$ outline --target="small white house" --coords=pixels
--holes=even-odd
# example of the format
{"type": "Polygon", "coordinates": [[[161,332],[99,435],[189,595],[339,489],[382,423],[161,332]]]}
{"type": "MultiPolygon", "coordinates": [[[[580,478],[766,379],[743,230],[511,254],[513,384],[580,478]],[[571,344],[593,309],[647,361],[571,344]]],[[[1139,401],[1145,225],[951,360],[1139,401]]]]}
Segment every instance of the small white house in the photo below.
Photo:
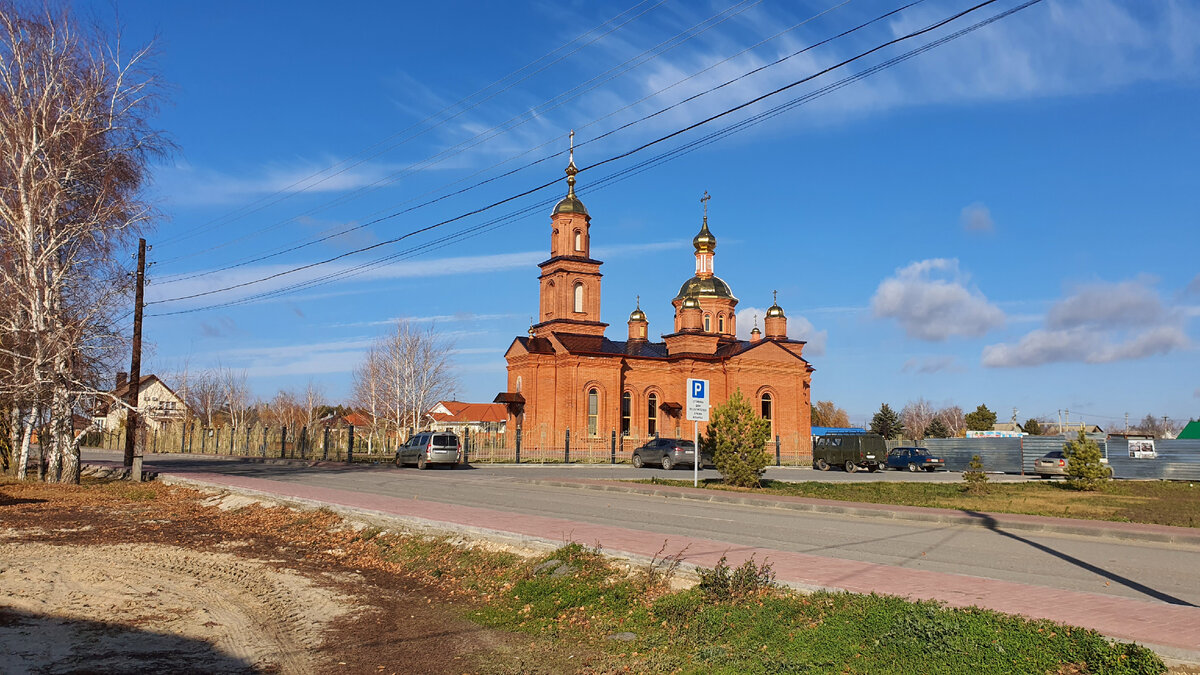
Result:
{"type": "MultiPolygon", "coordinates": [[[[139,407],[143,412],[145,423],[148,429],[156,429],[171,423],[184,420],[188,411],[186,402],[156,376],[151,373],[142,377],[138,392],[139,407]]],[[[99,401],[94,418],[102,430],[118,429],[126,420],[126,408],[109,397],[115,397],[125,400],[128,395],[130,384],[125,373],[118,373],[115,388],[99,401]]]]}

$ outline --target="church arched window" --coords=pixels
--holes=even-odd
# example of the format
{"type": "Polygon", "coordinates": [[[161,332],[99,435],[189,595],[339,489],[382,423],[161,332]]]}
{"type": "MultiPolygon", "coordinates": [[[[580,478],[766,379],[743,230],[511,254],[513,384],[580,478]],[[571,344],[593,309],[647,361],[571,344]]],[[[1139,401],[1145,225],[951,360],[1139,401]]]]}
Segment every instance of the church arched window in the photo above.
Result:
{"type": "Polygon", "coordinates": [[[582,282],[577,282],[574,286],[574,312],[580,313],[584,312],[584,286],[582,282]]]}
{"type": "Polygon", "coordinates": [[[658,396],[654,393],[650,393],[647,398],[648,407],[647,414],[647,433],[652,436],[657,435],[658,409],[658,396]]]}
{"type": "Polygon", "coordinates": [[[588,391],[587,398],[587,432],[589,436],[594,437],[598,435],[598,424],[599,394],[597,389],[593,388],[588,391]]]}
{"type": "Polygon", "coordinates": [[[773,417],[773,400],[771,394],[768,392],[764,392],[761,397],[761,418],[768,421],[772,421],[773,417]]]}
{"type": "Polygon", "coordinates": [[[574,230],[574,247],[575,251],[583,251],[583,241],[582,234],[580,230],[574,230]]]}
{"type": "Polygon", "coordinates": [[[723,314],[718,316],[718,332],[723,334],[725,331],[725,318],[723,314]]]}
{"type": "Polygon", "coordinates": [[[704,331],[709,332],[711,331],[711,315],[705,314],[703,319],[704,331]]]}
{"type": "Polygon", "coordinates": [[[627,391],[623,393],[621,403],[621,436],[628,436],[631,434],[632,420],[632,407],[633,405],[631,392],[627,391]]]}

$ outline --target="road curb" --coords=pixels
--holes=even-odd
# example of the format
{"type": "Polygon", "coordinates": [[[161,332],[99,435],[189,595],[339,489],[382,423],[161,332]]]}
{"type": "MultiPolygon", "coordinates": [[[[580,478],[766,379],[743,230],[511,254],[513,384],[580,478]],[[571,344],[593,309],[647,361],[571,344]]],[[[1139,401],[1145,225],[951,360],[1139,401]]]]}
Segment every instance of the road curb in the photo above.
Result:
{"type": "Polygon", "coordinates": [[[1076,520],[1029,515],[983,512],[975,513],[927,507],[904,507],[781,496],[721,494],[717,491],[697,488],[633,486],[601,481],[579,481],[544,479],[523,479],[522,482],[546,486],[605,491],[749,506],[846,515],[879,519],[968,526],[1072,535],[1200,547],[1200,531],[1194,532],[1187,528],[1076,520]]]}

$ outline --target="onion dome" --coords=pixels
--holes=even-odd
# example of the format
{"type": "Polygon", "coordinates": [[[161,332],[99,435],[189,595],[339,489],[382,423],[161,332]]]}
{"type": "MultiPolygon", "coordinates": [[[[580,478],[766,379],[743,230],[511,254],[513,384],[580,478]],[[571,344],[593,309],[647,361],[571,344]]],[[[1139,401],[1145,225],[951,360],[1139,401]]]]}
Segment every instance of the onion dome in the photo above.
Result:
{"type": "Polygon", "coordinates": [[[705,214],[700,232],[693,238],[693,244],[697,253],[711,253],[715,251],[716,243],[716,238],[709,230],[707,222],[707,217],[705,214]]]}
{"type": "Polygon", "coordinates": [[[566,196],[558,202],[553,211],[553,215],[562,214],[579,214],[590,218],[585,206],[577,197],[574,190],[576,181],[575,177],[579,171],[573,160],[573,145],[574,131],[570,132],[571,146],[568,165],[565,170],[567,176],[568,192],[566,196]]]}
{"type": "Polygon", "coordinates": [[[647,318],[644,312],[640,308],[640,298],[639,296],[635,310],[630,314],[629,319],[630,322],[647,322],[647,318]]]}
{"type": "Polygon", "coordinates": [[[773,291],[773,305],[767,310],[766,317],[770,318],[775,317],[786,318],[783,309],[777,304],[777,291],[773,291]]]}
{"type": "Polygon", "coordinates": [[[682,304],[682,309],[694,309],[699,310],[700,308],[699,302],[695,296],[690,295],[685,297],[682,304]]]}
{"type": "Polygon", "coordinates": [[[757,314],[754,317],[754,324],[751,333],[752,336],[761,335],[761,332],[757,325],[757,314]]]}
{"type": "Polygon", "coordinates": [[[692,296],[705,296],[736,300],[727,283],[715,276],[700,277],[695,275],[682,285],[678,294],[674,299],[680,299],[692,296]]]}

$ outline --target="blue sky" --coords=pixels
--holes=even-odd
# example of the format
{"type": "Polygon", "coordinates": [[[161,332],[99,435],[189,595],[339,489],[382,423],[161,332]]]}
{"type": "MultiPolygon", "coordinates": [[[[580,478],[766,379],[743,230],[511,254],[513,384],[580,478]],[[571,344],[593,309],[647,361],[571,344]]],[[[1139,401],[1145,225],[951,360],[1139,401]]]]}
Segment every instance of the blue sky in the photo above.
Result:
{"type": "MultiPolygon", "coordinates": [[[[628,2],[622,3],[364,3],[333,12],[318,3],[120,3],[126,39],[141,43],[157,35],[158,67],[171,89],[157,121],[179,150],[155,167],[153,192],[164,217],[148,238],[154,247],[146,333],[153,372],[223,366],[245,371],[258,396],[317,381],[334,401],[345,397],[362,351],[398,318],[434,324],[455,341],[459,399],[488,401],[505,386],[503,352],[537,310],[537,262],[548,256],[548,206],[566,190],[561,184],[409,239],[271,281],[196,299],[165,302],[312,263],[469,212],[562,176],[562,155],[471,190],[301,249],[223,271],[216,270],[394,213],[567,149],[567,130],[577,129],[580,195],[591,213],[593,255],[603,260],[602,317],[619,340],[638,294],[654,335],[671,330],[671,299],[693,270],[690,239],[699,227],[701,194],[710,191],[710,225],[718,240],[716,271],[739,297],[744,331],[778,291],[793,336],[809,340],[814,398],[833,400],[861,422],[885,401],[898,408],[917,397],[970,409],[983,402],[1006,417],[1057,416],[1056,410],[1110,427],[1125,413],[1186,418],[1200,414],[1200,203],[1195,160],[1200,154],[1200,6],[1184,1],[1047,0],[961,38],[642,172],[628,171],[641,162],[1018,4],[1004,0],[919,39],[894,47],[626,159],[591,170],[587,167],[970,6],[969,1],[931,0],[611,135],[602,134],[898,7],[901,2],[628,2]],[[473,236],[453,238],[342,279],[239,305],[203,309],[340,271],[480,226],[473,236]]],[[[109,3],[76,6],[111,18],[109,3]]]]}

